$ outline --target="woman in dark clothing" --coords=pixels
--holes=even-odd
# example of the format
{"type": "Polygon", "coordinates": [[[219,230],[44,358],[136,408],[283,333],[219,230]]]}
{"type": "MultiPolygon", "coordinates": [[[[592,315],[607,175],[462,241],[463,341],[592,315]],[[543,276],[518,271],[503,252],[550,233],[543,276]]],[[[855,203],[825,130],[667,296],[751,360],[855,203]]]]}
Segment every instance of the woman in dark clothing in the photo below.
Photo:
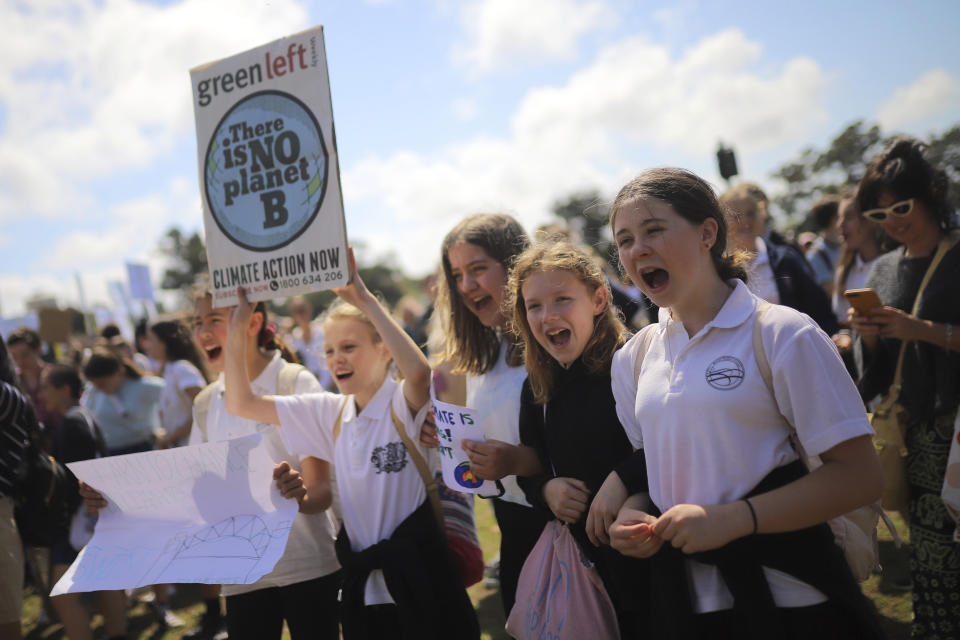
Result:
{"type": "Polygon", "coordinates": [[[610,379],[610,364],[614,353],[625,341],[626,330],[614,311],[605,277],[590,257],[567,242],[548,242],[530,248],[518,257],[508,285],[513,321],[525,344],[525,358],[529,376],[522,389],[519,425],[521,443],[535,450],[540,460],[540,473],[517,479],[531,505],[567,523],[583,554],[593,562],[613,603],[622,637],[637,637],[641,630],[639,609],[646,600],[633,586],[645,584],[638,578],[646,562],[624,558],[607,545],[596,547],[589,541],[585,526],[593,496],[616,466],[633,456],[631,445],[617,417],[610,379]]]}
{"type": "Polygon", "coordinates": [[[863,315],[851,311],[851,324],[860,336],[855,345],[861,395],[867,400],[886,393],[892,383],[902,340],[908,341],[904,356],[899,402],[909,414],[905,437],[907,449],[906,477],[909,488],[909,518],[914,615],[912,638],[960,638],[960,546],[951,540],[954,523],[940,498],[960,394],[960,334],[960,286],[956,277],[960,270],[960,249],[946,198],[948,183],[946,175],[923,157],[924,146],[916,140],[901,137],[872,162],[858,189],[858,202],[863,216],[880,223],[887,234],[904,246],[877,259],[867,280],[885,306],[863,315]],[[924,289],[916,314],[911,314],[920,285],[940,244],[952,243],[924,289]]]}
{"type": "Polygon", "coordinates": [[[25,421],[29,405],[25,395],[19,390],[13,366],[5,345],[0,340],[0,443],[0,499],[0,640],[19,640],[21,636],[20,617],[23,593],[23,556],[19,536],[13,515],[14,507],[14,486],[17,462],[28,441],[29,428],[25,421]]]}

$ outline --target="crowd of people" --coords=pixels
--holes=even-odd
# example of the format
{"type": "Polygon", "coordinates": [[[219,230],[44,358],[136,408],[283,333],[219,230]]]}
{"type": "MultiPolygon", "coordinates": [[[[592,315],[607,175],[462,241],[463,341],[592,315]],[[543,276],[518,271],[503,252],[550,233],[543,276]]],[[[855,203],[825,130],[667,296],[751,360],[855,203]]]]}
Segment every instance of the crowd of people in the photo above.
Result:
{"type": "MultiPolygon", "coordinates": [[[[264,434],[279,461],[270,481],[300,506],[283,556],[272,571],[251,585],[203,585],[205,611],[192,638],[279,639],[285,623],[292,638],[480,638],[479,620],[464,589],[481,578],[483,569],[470,498],[442,486],[430,386],[439,399],[477,409],[486,440],[462,443],[474,474],[499,488],[491,499],[500,534],[497,580],[504,613],[531,606],[522,575],[537,568],[526,562],[551,521],[563,522],[612,607],[612,627],[623,638],[866,638],[882,637],[878,620],[826,522],[876,502],[891,479],[880,466],[867,413],[896,385],[904,417],[905,521],[909,526],[913,638],[960,638],[960,545],[952,539],[957,526],[940,498],[960,397],[960,301],[957,217],[947,204],[948,176],[925,158],[920,141],[901,137],[871,161],[861,182],[813,205],[818,234],[795,242],[772,229],[768,198],[758,186],[742,181],[718,196],[706,180],[679,168],[648,169],[622,188],[611,205],[610,226],[622,271],[615,274],[571,233],[530,235],[508,214],[474,214],[462,220],[444,238],[430,304],[406,299],[393,314],[365,285],[350,254],[351,281],[318,319],[305,298],[288,300],[291,332],[283,340],[262,302],[217,309],[203,282],[194,289],[192,323],[167,319],[143,325],[131,347],[114,327],[70,362],[45,362],[38,334],[18,328],[0,346],[0,638],[18,638],[25,560],[39,550],[21,548],[13,515],[17,458],[34,437],[61,463],[264,434]],[[881,306],[850,306],[846,290],[875,290],[881,306]]],[[[71,533],[48,548],[45,562],[27,562],[32,582],[47,593],[84,544],[71,533]]],[[[49,599],[70,640],[92,638],[88,608],[75,593],[49,599]]],[[[107,638],[125,638],[127,593],[107,590],[97,596],[107,638]]],[[[158,625],[180,624],[167,607],[170,585],[155,585],[152,596],[158,625]]],[[[108,504],[96,487],[81,485],[85,519],[108,504]]],[[[576,616],[582,603],[569,602],[565,615],[576,616]]]]}

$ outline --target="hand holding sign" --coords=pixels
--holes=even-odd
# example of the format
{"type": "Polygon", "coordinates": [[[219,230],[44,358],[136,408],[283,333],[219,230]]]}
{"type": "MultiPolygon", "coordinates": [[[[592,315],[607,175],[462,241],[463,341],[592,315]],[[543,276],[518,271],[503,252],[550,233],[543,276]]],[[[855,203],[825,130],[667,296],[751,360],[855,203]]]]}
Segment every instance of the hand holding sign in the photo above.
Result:
{"type": "Polygon", "coordinates": [[[449,487],[461,492],[491,495],[498,493],[495,483],[480,476],[476,471],[463,447],[464,443],[472,445],[483,444],[484,437],[475,417],[478,413],[471,409],[433,399],[433,408],[444,482],[449,487]]]}

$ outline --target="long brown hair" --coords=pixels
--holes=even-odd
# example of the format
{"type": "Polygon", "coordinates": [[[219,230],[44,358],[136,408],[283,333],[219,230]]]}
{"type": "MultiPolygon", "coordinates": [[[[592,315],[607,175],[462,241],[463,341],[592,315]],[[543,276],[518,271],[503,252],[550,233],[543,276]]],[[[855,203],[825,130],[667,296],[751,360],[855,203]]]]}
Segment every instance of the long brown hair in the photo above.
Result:
{"type": "Polygon", "coordinates": [[[594,374],[609,370],[615,351],[625,343],[627,331],[611,302],[612,298],[607,280],[599,266],[586,252],[565,241],[547,240],[530,247],[518,257],[508,279],[507,307],[510,311],[512,328],[524,341],[524,359],[528,374],[528,379],[536,401],[544,404],[550,400],[554,392],[555,378],[560,365],[536,340],[527,319],[527,312],[522,292],[523,283],[532,275],[543,272],[557,271],[570,273],[585,285],[591,296],[600,288],[606,289],[606,307],[594,320],[594,330],[580,357],[588,372],[594,374]]]}
{"type": "Polygon", "coordinates": [[[179,360],[186,360],[196,367],[206,382],[211,382],[205,358],[201,355],[201,351],[193,338],[192,334],[182,322],[174,320],[157,322],[150,326],[150,331],[164,344],[167,361],[172,362],[179,360]]]}
{"type": "MultiPolygon", "coordinates": [[[[443,277],[438,279],[436,307],[443,330],[444,338],[439,360],[452,362],[456,373],[484,374],[494,367],[499,354],[501,338],[496,328],[484,326],[480,321],[466,306],[461,297],[454,278],[448,252],[456,244],[464,242],[478,246],[509,271],[515,259],[529,244],[529,238],[517,221],[508,215],[487,213],[470,215],[455,226],[446,236],[442,245],[442,263],[443,277]]],[[[521,360],[515,348],[508,356],[508,362],[513,366],[519,366],[521,360]]]]}
{"type": "Polygon", "coordinates": [[[747,276],[745,265],[749,263],[749,256],[742,252],[727,254],[726,248],[727,236],[727,225],[723,208],[710,184],[689,170],[666,167],[647,170],[622,188],[611,206],[610,223],[612,228],[617,212],[639,200],[650,198],[658,200],[671,206],[675,212],[692,224],[698,225],[708,218],[714,219],[718,226],[716,241],[710,249],[711,258],[718,275],[722,280],[739,279],[746,282],[747,276]]]}
{"type": "MultiPolygon", "coordinates": [[[[846,284],[859,250],[850,248],[845,241],[842,247],[835,271],[834,290],[841,293],[846,289],[846,284]]],[[[884,251],[886,235],[881,225],[861,216],[858,221],[862,229],[865,225],[870,231],[870,237],[877,247],[878,255],[884,251]]],[[[859,207],[855,196],[851,196],[841,201],[838,208],[839,215],[843,215],[844,209],[849,206],[855,208],[859,217],[859,207]]]]}

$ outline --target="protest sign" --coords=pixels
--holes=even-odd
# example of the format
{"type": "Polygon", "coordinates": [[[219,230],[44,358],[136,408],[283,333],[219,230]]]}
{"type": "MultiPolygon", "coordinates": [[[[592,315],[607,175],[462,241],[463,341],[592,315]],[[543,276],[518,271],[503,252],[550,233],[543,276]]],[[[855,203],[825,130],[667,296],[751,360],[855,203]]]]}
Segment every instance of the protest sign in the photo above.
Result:
{"type": "Polygon", "coordinates": [[[469,459],[461,447],[461,440],[485,441],[485,437],[479,425],[479,413],[473,409],[440,401],[434,398],[432,402],[439,443],[438,452],[440,456],[444,483],[451,489],[466,493],[476,493],[484,495],[496,495],[498,490],[494,482],[476,477],[470,467],[469,459]]]}
{"type": "Polygon", "coordinates": [[[215,308],[235,304],[237,287],[244,287],[253,301],[342,286],[348,282],[346,239],[331,102],[322,27],[317,27],[191,70],[198,145],[198,158],[207,253],[215,308]]]}
{"type": "Polygon", "coordinates": [[[38,332],[42,340],[49,343],[68,342],[72,334],[72,326],[73,316],[70,311],[51,308],[43,308],[38,311],[39,323],[38,332]]]}
{"type": "Polygon", "coordinates": [[[100,514],[93,536],[50,594],[131,588],[160,583],[251,584],[270,571],[284,553],[290,527],[297,512],[297,501],[283,498],[271,477],[276,462],[260,432],[245,437],[213,443],[104,458],[67,464],[77,477],[103,494],[109,505],[100,514]]]}
{"type": "Polygon", "coordinates": [[[127,263],[126,266],[128,277],[130,296],[132,299],[142,301],[154,301],[154,291],[150,278],[149,265],[132,263],[127,263]]]}

